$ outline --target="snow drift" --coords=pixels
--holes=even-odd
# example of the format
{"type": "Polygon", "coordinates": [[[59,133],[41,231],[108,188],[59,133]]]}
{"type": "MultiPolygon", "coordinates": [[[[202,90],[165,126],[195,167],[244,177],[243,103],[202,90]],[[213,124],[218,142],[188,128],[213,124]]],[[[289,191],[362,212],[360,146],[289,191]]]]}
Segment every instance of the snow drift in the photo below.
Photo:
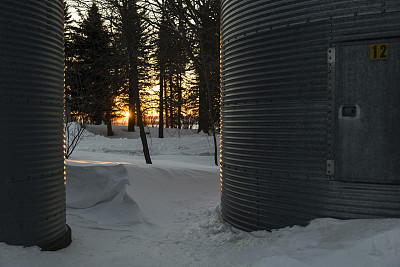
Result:
{"type": "Polygon", "coordinates": [[[68,166],[67,201],[67,205],[70,215],[77,215],[93,227],[104,229],[119,229],[122,227],[129,227],[139,223],[144,223],[142,212],[133,197],[128,191],[130,184],[127,172],[123,165],[117,165],[115,166],[82,167],[68,166]]]}

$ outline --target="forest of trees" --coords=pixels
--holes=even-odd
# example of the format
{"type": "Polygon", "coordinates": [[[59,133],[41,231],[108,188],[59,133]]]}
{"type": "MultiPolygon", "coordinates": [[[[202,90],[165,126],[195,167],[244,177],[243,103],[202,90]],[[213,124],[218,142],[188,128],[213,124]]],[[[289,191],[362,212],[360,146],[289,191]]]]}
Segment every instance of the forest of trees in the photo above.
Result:
{"type": "Polygon", "coordinates": [[[163,128],[197,128],[198,132],[213,133],[219,129],[220,105],[219,37],[220,33],[220,0],[67,0],[65,4],[64,26],[65,30],[65,70],[66,104],[72,117],[84,124],[107,124],[107,135],[113,135],[112,124],[113,119],[123,116],[123,111],[129,110],[128,131],[135,131],[135,126],[139,127],[147,164],[151,162],[148,152],[144,126],[151,122],[159,126],[159,137],[163,139],[163,128]]]}

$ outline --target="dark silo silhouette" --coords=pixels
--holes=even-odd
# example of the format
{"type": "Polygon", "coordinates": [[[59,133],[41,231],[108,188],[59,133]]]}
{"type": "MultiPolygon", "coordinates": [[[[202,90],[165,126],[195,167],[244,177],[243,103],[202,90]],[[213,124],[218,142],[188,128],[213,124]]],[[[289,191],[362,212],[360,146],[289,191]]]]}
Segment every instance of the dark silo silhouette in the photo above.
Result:
{"type": "Polygon", "coordinates": [[[45,250],[54,250],[67,246],[71,241],[71,232],[66,224],[65,201],[63,118],[64,87],[63,36],[63,0],[46,0],[42,1],[32,0],[23,1],[1,0],[0,5],[0,138],[2,143],[0,161],[0,242],[16,245],[30,246],[36,245],[45,250]]]}
{"type": "Polygon", "coordinates": [[[222,217],[233,225],[244,230],[273,229],[297,224],[304,225],[314,218],[331,217],[342,219],[400,217],[400,11],[400,3],[396,1],[353,1],[303,0],[262,1],[222,0],[222,63],[222,120],[221,155],[222,217]]]}

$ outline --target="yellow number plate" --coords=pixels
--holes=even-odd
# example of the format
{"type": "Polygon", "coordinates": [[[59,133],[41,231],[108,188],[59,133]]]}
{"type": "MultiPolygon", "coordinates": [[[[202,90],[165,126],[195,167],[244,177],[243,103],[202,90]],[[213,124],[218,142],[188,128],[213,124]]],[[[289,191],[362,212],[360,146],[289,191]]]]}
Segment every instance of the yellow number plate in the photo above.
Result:
{"type": "Polygon", "coordinates": [[[382,43],[378,44],[371,44],[370,47],[370,59],[373,60],[383,60],[388,59],[388,43],[382,43]]]}

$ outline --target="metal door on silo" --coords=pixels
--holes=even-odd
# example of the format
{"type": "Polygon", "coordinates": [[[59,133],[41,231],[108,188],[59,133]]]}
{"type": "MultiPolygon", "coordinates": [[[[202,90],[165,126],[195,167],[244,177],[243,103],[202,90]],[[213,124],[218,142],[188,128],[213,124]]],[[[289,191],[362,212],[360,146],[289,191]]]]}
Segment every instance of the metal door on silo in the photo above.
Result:
{"type": "Polygon", "coordinates": [[[334,180],[348,182],[394,184],[400,183],[400,41],[395,39],[382,39],[338,44],[335,50],[335,67],[334,114],[334,180]]]}

